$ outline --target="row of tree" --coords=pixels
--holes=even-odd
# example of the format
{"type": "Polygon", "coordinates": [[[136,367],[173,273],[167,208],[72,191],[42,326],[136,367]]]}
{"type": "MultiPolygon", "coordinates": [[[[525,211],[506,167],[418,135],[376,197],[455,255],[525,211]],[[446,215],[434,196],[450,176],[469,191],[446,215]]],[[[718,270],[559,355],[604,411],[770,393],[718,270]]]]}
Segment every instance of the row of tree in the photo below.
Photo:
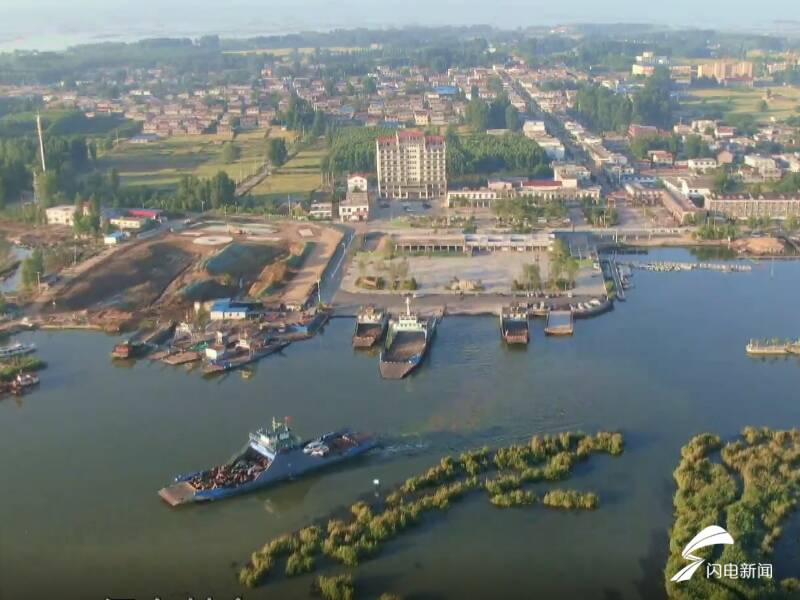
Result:
{"type": "Polygon", "coordinates": [[[603,86],[595,84],[584,85],[578,90],[575,109],[593,128],[604,131],[613,131],[624,132],[632,122],[652,125],[662,128],[670,128],[676,104],[671,95],[672,84],[668,69],[659,67],[652,76],[648,78],[643,88],[629,97],[624,94],[619,94],[603,86]]]}

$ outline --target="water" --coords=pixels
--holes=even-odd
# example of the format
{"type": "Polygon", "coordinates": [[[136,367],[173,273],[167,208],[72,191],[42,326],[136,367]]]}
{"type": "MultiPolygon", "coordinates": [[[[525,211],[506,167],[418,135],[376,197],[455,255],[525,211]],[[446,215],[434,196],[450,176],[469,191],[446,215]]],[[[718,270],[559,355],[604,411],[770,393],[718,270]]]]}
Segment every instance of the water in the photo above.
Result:
{"type": "MultiPolygon", "coordinates": [[[[376,357],[350,350],[351,319],[334,319],[322,335],[261,362],[251,380],[235,376],[204,382],[198,374],[142,360],[131,368],[113,367],[107,357],[114,339],[93,333],[30,333],[20,338],[37,342],[48,365],[40,390],[28,396],[0,400],[0,598],[186,597],[307,598],[311,578],[283,579],[251,592],[236,583],[236,567],[270,537],[297,528],[372,492],[374,477],[385,489],[436,462],[441,455],[484,444],[505,444],[537,433],[567,430],[621,429],[627,437],[627,451],[620,458],[596,457],[580,465],[564,486],[598,491],[601,509],[590,513],[557,512],[540,507],[499,511],[480,493],[387,544],[381,556],[354,571],[366,598],[386,591],[432,598],[507,597],[658,598],[661,594],[673,489],[671,477],[682,445],[694,434],[710,429],[730,438],[748,423],[783,428],[800,425],[796,391],[800,368],[798,359],[752,360],[743,353],[747,338],[800,335],[796,300],[800,281],[800,262],[775,262],[773,277],[766,262],[749,273],[634,273],[635,289],[609,315],[577,323],[572,339],[545,339],[538,320],[528,350],[510,351],[501,344],[496,318],[448,318],[443,321],[428,361],[415,377],[396,383],[379,380],[376,357]],[[311,435],[346,425],[387,435],[387,449],[336,471],[220,503],[177,510],[167,507],[155,493],[176,474],[219,463],[238,449],[251,429],[274,416],[291,416],[299,434],[311,435]]],[[[653,252],[653,260],[692,260],[685,250],[653,252]]]]}
{"type": "MultiPolygon", "coordinates": [[[[22,261],[14,272],[5,279],[0,281],[0,292],[5,293],[13,293],[19,290],[22,280],[22,261]]],[[[23,261],[33,252],[29,249],[14,245],[10,248],[9,252],[16,259],[23,261]]]]}

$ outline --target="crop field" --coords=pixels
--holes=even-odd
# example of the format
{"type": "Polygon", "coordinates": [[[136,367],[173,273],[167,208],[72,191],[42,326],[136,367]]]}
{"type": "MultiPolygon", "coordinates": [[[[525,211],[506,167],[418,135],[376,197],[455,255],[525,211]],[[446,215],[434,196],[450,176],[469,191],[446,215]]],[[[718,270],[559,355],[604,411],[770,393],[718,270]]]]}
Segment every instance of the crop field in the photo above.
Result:
{"type": "Polygon", "coordinates": [[[325,154],[325,149],[308,149],[300,152],[294,157],[254,188],[251,193],[254,197],[275,195],[298,194],[307,194],[319,188],[322,183],[320,168],[321,161],[325,154]]]}
{"type": "MultiPolygon", "coordinates": [[[[161,141],[138,145],[125,144],[103,155],[100,160],[102,168],[117,168],[123,185],[142,185],[168,187],[176,185],[183,175],[193,175],[203,178],[211,177],[221,170],[237,181],[257,171],[265,159],[265,130],[240,133],[233,142],[240,149],[240,157],[232,163],[225,163],[222,158],[223,145],[228,139],[212,134],[167,138],[161,141]]],[[[286,132],[270,132],[270,135],[287,136],[286,132]]]]}
{"type": "Polygon", "coordinates": [[[698,90],[691,90],[691,98],[681,101],[682,105],[693,112],[700,110],[716,108],[728,119],[731,115],[750,114],[759,122],[766,123],[773,118],[780,120],[799,115],[798,108],[800,104],[800,88],[792,86],[783,86],[767,88],[718,88],[698,90]],[[762,99],[767,101],[767,110],[762,112],[761,107],[762,99]],[[771,97],[767,99],[767,90],[771,92],[771,97]]]}

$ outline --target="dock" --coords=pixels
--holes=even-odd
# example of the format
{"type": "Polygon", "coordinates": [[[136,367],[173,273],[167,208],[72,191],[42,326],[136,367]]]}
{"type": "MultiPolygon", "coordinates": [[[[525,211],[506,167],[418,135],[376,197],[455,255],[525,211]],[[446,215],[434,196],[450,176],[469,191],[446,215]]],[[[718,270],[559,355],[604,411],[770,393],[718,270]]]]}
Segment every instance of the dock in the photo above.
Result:
{"type": "Polygon", "coordinates": [[[574,326],[573,316],[570,310],[549,311],[546,324],[544,331],[546,335],[555,336],[568,336],[573,334],[574,326]]]}
{"type": "Polygon", "coordinates": [[[719,272],[748,272],[752,271],[752,266],[745,264],[712,263],[706,262],[672,262],[668,261],[648,262],[644,262],[632,261],[634,262],[623,263],[630,268],[650,271],[661,272],[689,271],[696,270],[707,270],[719,272]]]}

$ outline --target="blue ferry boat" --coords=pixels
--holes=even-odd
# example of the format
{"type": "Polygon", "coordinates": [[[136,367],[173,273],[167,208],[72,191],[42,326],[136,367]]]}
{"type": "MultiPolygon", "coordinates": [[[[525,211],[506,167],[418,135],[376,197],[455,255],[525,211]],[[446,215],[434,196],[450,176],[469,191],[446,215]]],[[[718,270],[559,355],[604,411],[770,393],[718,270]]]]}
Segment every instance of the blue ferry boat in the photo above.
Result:
{"type": "Polygon", "coordinates": [[[292,432],[287,422],[280,422],[273,419],[271,426],[249,434],[249,440],[246,446],[227,463],[210,469],[176,477],[173,483],[159,491],[159,495],[168,503],[173,506],[189,503],[222,499],[253,491],[275,483],[300,476],[356,457],[377,446],[377,441],[373,436],[345,429],[325,434],[315,439],[303,441],[292,432]]]}

